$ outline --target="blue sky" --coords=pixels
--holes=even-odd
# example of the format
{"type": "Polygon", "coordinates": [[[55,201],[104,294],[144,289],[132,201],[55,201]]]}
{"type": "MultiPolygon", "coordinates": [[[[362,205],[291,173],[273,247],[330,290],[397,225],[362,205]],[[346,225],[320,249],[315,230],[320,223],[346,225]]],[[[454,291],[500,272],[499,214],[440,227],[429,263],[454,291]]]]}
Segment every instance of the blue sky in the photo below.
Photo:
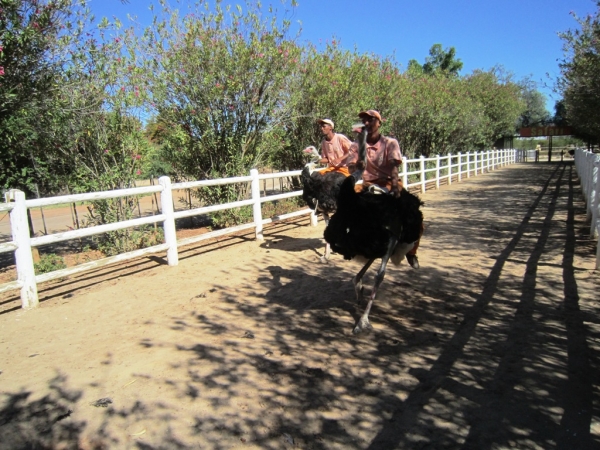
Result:
{"type": "MultiPolygon", "coordinates": [[[[457,54],[464,64],[461,74],[467,74],[476,69],[489,69],[499,64],[520,79],[527,77],[538,83],[538,88],[547,98],[547,108],[552,114],[555,101],[560,98],[552,92],[553,81],[559,74],[558,60],[563,57],[562,42],[557,33],[579,26],[569,11],[581,16],[594,13],[597,9],[595,0],[384,0],[374,2],[349,0],[298,0],[298,5],[292,18],[297,27],[300,21],[302,28],[300,42],[323,43],[334,38],[340,41],[342,47],[351,50],[355,48],[361,53],[374,53],[385,56],[394,54],[397,61],[404,69],[411,58],[423,63],[432,45],[440,42],[444,48],[455,47],[457,54]]],[[[129,0],[128,4],[117,0],[90,0],[89,5],[97,17],[117,17],[127,24],[127,14],[137,16],[141,26],[150,25],[151,14],[149,10],[150,0],[129,0]]],[[[272,0],[273,5],[282,10],[280,0],[272,0]]],[[[223,4],[245,4],[240,2],[224,0],[223,4]]],[[[263,5],[269,5],[269,0],[263,0],[263,5]]]]}

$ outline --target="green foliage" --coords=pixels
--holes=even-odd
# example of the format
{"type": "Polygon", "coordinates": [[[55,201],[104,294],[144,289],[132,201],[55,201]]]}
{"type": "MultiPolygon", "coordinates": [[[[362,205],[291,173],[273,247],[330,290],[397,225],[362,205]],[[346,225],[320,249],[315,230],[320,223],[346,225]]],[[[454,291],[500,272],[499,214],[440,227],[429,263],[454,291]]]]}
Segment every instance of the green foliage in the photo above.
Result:
{"type": "Polygon", "coordinates": [[[555,125],[560,126],[565,126],[570,124],[567,117],[567,113],[565,105],[564,100],[560,100],[555,103],[555,112],[554,116],[552,120],[555,125]]]}
{"type": "Polygon", "coordinates": [[[231,227],[240,224],[249,223],[253,221],[253,211],[251,206],[245,206],[245,207],[219,211],[211,214],[213,228],[218,229],[231,227]]]}
{"type": "MultiPolygon", "coordinates": [[[[238,176],[265,161],[267,152],[274,147],[275,129],[286,112],[287,84],[299,61],[300,50],[294,42],[286,37],[290,22],[279,23],[275,18],[263,19],[258,6],[248,1],[245,13],[239,5],[236,9],[223,9],[217,1],[214,9],[197,10],[183,18],[163,4],[164,19],[158,20],[146,31],[143,52],[147,55],[146,72],[153,89],[153,102],[158,112],[157,127],[167,131],[160,136],[164,158],[172,167],[176,179],[200,179],[238,176]]],[[[213,189],[198,191],[202,201],[207,204],[218,198],[219,202],[240,200],[244,194],[244,187],[217,187],[213,189]]]]}
{"type": "Polygon", "coordinates": [[[53,253],[40,255],[40,261],[34,264],[35,273],[39,275],[40,274],[51,272],[58,270],[64,269],[67,267],[65,263],[63,258],[53,253]]]}
{"type": "Polygon", "coordinates": [[[522,88],[522,95],[526,105],[526,110],[522,113],[517,126],[520,127],[527,127],[537,125],[544,125],[552,121],[549,113],[545,107],[546,99],[544,95],[535,89],[535,85],[530,80],[526,80],[521,84],[522,88]]]}
{"type": "Polygon", "coordinates": [[[500,68],[495,68],[489,71],[476,71],[470,76],[466,77],[468,93],[478,105],[477,110],[481,122],[484,126],[481,131],[483,138],[478,144],[483,147],[503,136],[510,136],[514,135],[517,119],[526,107],[521,95],[521,87],[513,81],[511,75],[500,68]]]}
{"type": "Polygon", "coordinates": [[[99,250],[106,255],[109,256],[144,248],[160,244],[164,242],[164,234],[162,228],[154,228],[148,225],[135,229],[124,229],[105,233],[98,235],[94,235],[93,239],[99,250]]]}
{"type": "Polygon", "coordinates": [[[574,127],[579,134],[596,142],[600,141],[600,1],[596,1],[598,9],[595,14],[580,18],[573,14],[579,25],[579,29],[567,31],[559,34],[564,42],[565,59],[560,63],[562,77],[557,84],[563,95],[564,106],[570,125],[574,127]]]}
{"type": "Polygon", "coordinates": [[[306,162],[303,158],[302,149],[312,144],[318,148],[322,138],[316,119],[326,117],[332,119],[336,125],[336,130],[352,138],[351,124],[358,122],[358,113],[365,109],[384,106],[378,100],[379,84],[384,70],[392,70],[390,63],[374,55],[359,55],[339,49],[337,40],[333,40],[322,53],[310,46],[306,49],[301,66],[293,79],[288,100],[289,108],[292,112],[284,126],[283,145],[272,154],[271,166],[281,170],[291,170],[300,167],[306,162]]]}
{"type": "Polygon", "coordinates": [[[2,0],[0,11],[0,153],[2,157],[0,168],[0,188],[19,188],[30,194],[39,186],[42,193],[56,185],[56,178],[48,175],[56,170],[51,161],[46,160],[45,155],[52,152],[57,141],[51,125],[53,118],[60,110],[56,105],[60,82],[60,74],[68,58],[66,53],[69,43],[81,36],[81,27],[72,22],[66,21],[67,17],[81,15],[83,1],[74,0],[2,0]]]}
{"type": "Polygon", "coordinates": [[[456,58],[456,50],[453,46],[444,50],[441,44],[437,43],[432,46],[429,51],[429,55],[426,59],[426,61],[422,66],[414,59],[410,60],[408,66],[408,72],[414,75],[426,74],[429,75],[442,75],[448,77],[458,76],[463,67],[463,62],[459,59],[456,58]]]}

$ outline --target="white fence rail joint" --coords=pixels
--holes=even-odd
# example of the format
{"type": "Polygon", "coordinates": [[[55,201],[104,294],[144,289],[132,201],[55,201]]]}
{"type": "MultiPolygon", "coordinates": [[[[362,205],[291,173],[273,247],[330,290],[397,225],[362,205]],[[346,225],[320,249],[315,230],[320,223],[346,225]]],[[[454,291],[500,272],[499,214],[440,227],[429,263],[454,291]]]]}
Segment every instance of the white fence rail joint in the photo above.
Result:
{"type": "MultiPolygon", "coordinates": [[[[158,185],[144,187],[26,200],[24,192],[12,190],[7,193],[5,203],[0,203],[0,210],[10,214],[12,241],[0,243],[0,253],[12,251],[15,256],[17,280],[0,285],[0,293],[19,288],[22,308],[32,308],[38,305],[37,284],[44,282],[149,254],[166,251],[168,266],[178,265],[178,247],[195,243],[207,239],[248,229],[255,229],[256,240],[263,240],[263,225],[276,221],[310,214],[312,225],[316,225],[316,215],[309,208],[271,218],[263,219],[261,205],[266,202],[301,196],[302,190],[273,195],[261,196],[260,180],[300,176],[300,170],[260,175],[256,169],[252,169],[250,175],[231,178],[174,183],[167,177],[160,177],[158,185]],[[27,218],[28,208],[139,195],[160,192],[162,210],[160,214],[119,222],[31,238],[27,218]],[[165,243],[35,276],[32,247],[158,222],[162,222],[165,239],[165,243]],[[224,204],[207,206],[183,211],[173,211],[173,190],[230,184],[250,183],[251,190],[250,199],[224,204]],[[244,206],[253,206],[253,222],[211,232],[177,241],[175,219],[187,217],[244,206]]],[[[524,151],[510,149],[441,156],[429,158],[421,157],[414,159],[403,158],[400,176],[406,189],[413,187],[425,193],[428,183],[434,183],[435,189],[440,189],[440,179],[450,185],[454,179],[460,182],[465,174],[467,178],[507,165],[525,161],[524,151]]]]}

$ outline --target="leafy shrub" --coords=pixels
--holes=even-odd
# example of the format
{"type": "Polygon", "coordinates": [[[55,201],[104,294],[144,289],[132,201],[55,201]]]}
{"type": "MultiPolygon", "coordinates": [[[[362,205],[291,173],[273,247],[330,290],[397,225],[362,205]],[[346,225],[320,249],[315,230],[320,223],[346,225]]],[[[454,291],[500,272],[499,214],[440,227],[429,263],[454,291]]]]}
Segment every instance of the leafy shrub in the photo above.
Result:
{"type": "Polygon", "coordinates": [[[104,233],[94,236],[96,242],[100,251],[106,255],[110,256],[160,244],[164,242],[164,233],[161,227],[156,229],[150,226],[144,226],[137,229],[125,229],[104,233]]]}
{"type": "Polygon", "coordinates": [[[53,253],[49,254],[42,255],[39,262],[34,264],[34,267],[36,274],[42,274],[66,268],[67,267],[65,263],[63,258],[53,253]]]}

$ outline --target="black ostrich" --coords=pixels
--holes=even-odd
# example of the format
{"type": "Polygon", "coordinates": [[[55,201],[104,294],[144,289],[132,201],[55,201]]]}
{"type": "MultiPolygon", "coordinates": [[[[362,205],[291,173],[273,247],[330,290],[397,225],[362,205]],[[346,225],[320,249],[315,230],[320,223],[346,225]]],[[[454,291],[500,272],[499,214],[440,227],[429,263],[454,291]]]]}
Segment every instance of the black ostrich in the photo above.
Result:
{"type": "MultiPolygon", "coordinates": [[[[340,187],[346,176],[339,172],[333,171],[323,174],[315,170],[316,164],[320,156],[317,150],[314,146],[310,146],[303,151],[309,154],[313,157],[313,161],[306,164],[301,174],[301,180],[303,184],[303,191],[302,198],[312,210],[322,215],[326,225],[329,223],[330,216],[336,211],[337,203],[340,187]]],[[[323,262],[327,262],[330,256],[330,246],[327,242],[324,254],[320,259],[323,262]]]]}
{"type": "MultiPolygon", "coordinates": [[[[353,330],[354,335],[372,328],[368,320],[368,316],[379,287],[384,278],[389,259],[398,266],[419,238],[423,220],[423,216],[420,208],[423,204],[419,198],[404,189],[398,198],[388,194],[370,190],[356,193],[354,188],[357,181],[362,178],[362,170],[358,170],[344,180],[340,188],[336,210],[324,232],[325,241],[330,244],[333,251],[341,254],[348,260],[359,256],[367,262],[353,279],[357,299],[360,304],[363,297],[362,278],[375,259],[381,258],[381,265],[376,275],[374,285],[364,312],[353,330]]],[[[366,130],[363,130],[359,135],[359,161],[365,161],[366,143],[366,130]]]]}

